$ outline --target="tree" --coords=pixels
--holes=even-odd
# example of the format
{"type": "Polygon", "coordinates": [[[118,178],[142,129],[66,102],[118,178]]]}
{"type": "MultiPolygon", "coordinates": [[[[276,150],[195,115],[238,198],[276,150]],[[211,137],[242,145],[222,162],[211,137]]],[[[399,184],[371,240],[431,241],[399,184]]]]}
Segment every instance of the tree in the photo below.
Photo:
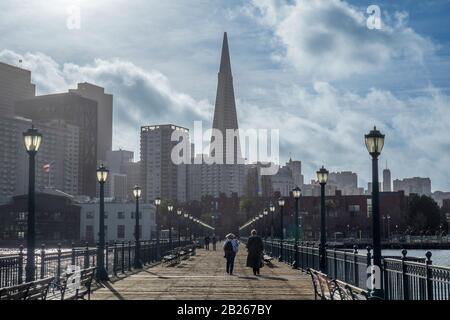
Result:
{"type": "Polygon", "coordinates": [[[437,203],[430,197],[423,195],[424,196],[419,196],[415,194],[410,195],[408,212],[407,219],[407,223],[415,234],[431,234],[436,232],[439,228],[441,220],[441,216],[440,209],[437,203]]]}

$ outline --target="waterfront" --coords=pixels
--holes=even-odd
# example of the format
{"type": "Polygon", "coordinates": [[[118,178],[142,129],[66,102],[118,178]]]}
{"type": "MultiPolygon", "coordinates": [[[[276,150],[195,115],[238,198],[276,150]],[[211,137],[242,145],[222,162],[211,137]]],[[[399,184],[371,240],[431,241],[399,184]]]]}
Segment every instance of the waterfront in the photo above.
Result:
{"type": "MultiPolygon", "coordinates": [[[[407,256],[413,257],[424,258],[427,251],[433,252],[432,253],[431,261],[432,260],[432,265],[450,267],[450,250],[439,250],[435,249],[431,250],[421,249],[412,249],[408,251],[407,256]]],[[[402,256],[401,251],[403,250],[397,249],[394,250],[391,249],[382,251],[383,255],[392,256],[402,256]]]]}

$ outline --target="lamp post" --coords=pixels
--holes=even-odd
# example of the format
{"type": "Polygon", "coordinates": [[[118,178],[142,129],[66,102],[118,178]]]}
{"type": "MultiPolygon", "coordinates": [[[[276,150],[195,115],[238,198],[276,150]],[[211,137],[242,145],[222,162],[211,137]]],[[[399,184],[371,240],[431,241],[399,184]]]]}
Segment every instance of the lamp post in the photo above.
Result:
{"type": "Polygon", "coordinates": [[[283,245],[284,233],[283,226],[284,228],[283,219],[283,210],[285,203],[285,201],[281,196],[278,201],[278,202],[280,209],[280,252],[279,261],[282,262],[283,260],[283,245]]]}
{"type": "Polygon", "coordinates": [[[31,282],[35,280],[35,218],[36,220],[35,213],[35,157],[40,147],[42,140],[42,135],[33,126],[32,128],[23,133],[24,144],[29,157],[29,174],[28,197],[28,205],[27,228],[27,253],[26,276],[26,282],[31,282]]]}
{"type": "Polygon", "coordinates": [[[267,238],[267,222],[268,210],[266,208],[263,210],[264,220],[264,240],[268,239],[267,238]]]}
{"type": "Polygon", "coordinates": [[[327,239],[326,234],[326,217],[325,194],[325,187],[328,180],[328,176],[329,172],[323,167],[317,172],[317,177],[318,181],[321,186],[321,216],[320,247],[319,251],[320,259],[320,271],[326,273],[326,243],[327,239]]]}
{"type": "Polygon", "coordinates": [[[185,229],[186,233],[185,237],[187,240],[188,236],[188,232],[189,234],[188,227],[189,215],[187,213],[183,213],[185,214],[183,215],[185,219],[186,223],[186,231],[185,229]]]}
{"type": "Polygon", "coordinates": [[[275,207],[271,202],[269,208],[269,209],[271,213],[271,241],[273,241],[274,233],[274,219],[275,207]]]}
{"type": "Polygon", "coordinates": [[[159,197],[155,199],[156,212],[155,213],[156,231],[156,253],[157,261],[159,260],[160,256],[160,230],[159,211],[159,207],[161,203],[161,199],[159,197]]]}
{"type": "Polygon", "coordinates": [[[258,234],[261,234],[262,236],[263,224],[264,221],[263,220],[264,216],[263,213],[260,213],[259,216],[259,221],[260,219],[259,226],[258,234]]]}
{"type": "Polygon", "coordinates": [[[298,251],[299,231],[299,226],[298,222],[299,218],[299,199],[301,195],[301,190],[297,185],[296,188],[294,188],[292,192],[295,199],[295,234],[294,255],[294,261],[292,265],[293,269],[297,269],[299,265],[298,255],[298,251]]]}
{"type": "Polygon", "coordinates": [[[390,241],[390,225],[391,217],[389,214],[387,217],[387,240],[390,241]]]}
{"type": "Polygon", "coordinates": [[[97,179],[100,185],[100,196],[99,229],[99,243],[97,251],[97,279],[100,281],[108,281],[109,279],[105,266],[104,247],[105,249],[105,218],[104,195],[104,186],[108,178],[109,170],[102,164],[97,170],[97,179]]]}
{"type": "Polygon", "coordinates": [[[137,269],[141,269],[142,265],[140,257],[140,234],[139,221],[140,217],[139,210],[139,200],[141,196],[142,191],[140,187],[136,185],[133,190],[133,194],[135,198],[136,202],[135,219],[135,247],[134,268],[137,269]]]}
{"type": "Polygon", "coordinates": [[[170,251],[172,248],[172,227],[171,222],[173,207],[173,205],[168,205],[167,210],[168,208],[168,214],[169,232],[169,245],[170,251]]]}
{"type": "Polygon", "coordinates": [[[192,233],[193,235],[192,228],[192,224],[193,216],[191,215],[189,215],[189,221],[188,219],[190,235],[189,236],[191,243],[192,241],[192,233]]]}
{"type": "Polygon", "coordinates": [[[177,218],[178,225],[178,246],[181,247],[181,225],[182,209],[180,208],[177,209],[177,213],[178,219],[177,218]]]}
{"type": "MultiPolygon", "coordinates": [[[[365,143],[368,151],[372,158],[372,198],[373,240],[373,272],[378,272],[378,276],[381,276],[381,248],[380,225],[379,198],[378,160],[384,145],[385,136],[374,127],[374,128],[369,134],[365,135],[365,143]]],[[[383,290],[379,284],[375,284],[375,287],[371,290],[371,295],[376,298],[383,298],[384,296],[383,290]]]]}

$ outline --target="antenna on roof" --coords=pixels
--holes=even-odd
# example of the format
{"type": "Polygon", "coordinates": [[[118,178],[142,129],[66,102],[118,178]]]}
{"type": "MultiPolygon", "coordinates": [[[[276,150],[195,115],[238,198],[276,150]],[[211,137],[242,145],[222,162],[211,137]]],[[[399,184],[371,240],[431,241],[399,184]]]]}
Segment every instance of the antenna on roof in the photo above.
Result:
{"type": "Polygon", "coordinates": [[[19,68],[22,68],[22,61],[23,63],[22,59],[19,59],[19,68]]]}

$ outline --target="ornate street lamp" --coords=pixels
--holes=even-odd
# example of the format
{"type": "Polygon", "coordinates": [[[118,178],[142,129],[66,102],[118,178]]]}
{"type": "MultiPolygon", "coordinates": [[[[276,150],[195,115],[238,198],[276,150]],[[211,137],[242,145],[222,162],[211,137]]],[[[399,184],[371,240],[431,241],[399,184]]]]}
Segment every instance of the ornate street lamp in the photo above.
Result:
{"type": "Polygon", "coordinates": [[[159,208],[161,203],[161,199],[158,197],[153,201],[155,202],[156,210],[155,214],[156,232],[156,253],[157,261],[159,261],[160,255],[160,227],[159,208]]]}
{"type": "Polygon", "coordinates": [[[328,179],[329,172],[323,166],[317,173],[317,179],[321,187],[321,217],[320,240],[320,245],[319,252],[320,258],[319,262],[320,270],[326,274],[326,243],[327,239],[326,230],[326,216],[325,193],[325,187],[327,183],[328,179]]]}
{"type": "Polygon", "coordinates": [[[301,194],[301,190],[297,185],[292,191],[292,193],[295,199],[295,234],[294,255],[294,261],[292,267],[295,269],[297,269],[299,265],[298,249],[299,233],[299,227],[298,223],[299,219],[299,201],[301,194]]]}
{"type": "Polygon", "coordinates": [[[171,205],[169,204],[167,208],[168,210],[168,214],[169,232],[169,246],[171,250],[172,248],[172,227],[171,222],[173,209],[173,205],[171,205]]]}
{"type": "Polygon", "coordinates": [[[105,268],[105,259],[104,255],[105,243],[105,218],[104,195],[104,186],[108,178],[109,170],[102,164],[97,170],[97,179],[100,185],[100,196],[99,229],[99,243],[97,251],[97,279],[100,281],[108,281],[109,279],[107,272],[105,268]]]}
{"type": "Polygon", "coordinates": [[[266,240],[267,236],[267,222],[268,210],[266,208],[263,210],[264,220],[264,240],[266,240]]]}
{"type": "Polygon", "coordinates": [[[282,262],[283,260],[283,247],[284,233],[283,214],[283,210],[285,203],[285,201],[281,196],[278,200],[278,204],[280,208],[280,252],[279,261],[282,262]]]}
{"type": "Polygon", "coordinates": [[[178,219],[177,218],[178,225],[178,246],[181,247],[181,223],[182,209],[180,208],[177,209],[177,213],[178,219]]]}
{"type": "MultiPolygon", "coordinates": [[[[192,231],[193,227],[192,225],[193,217],[192,215],[191,215],[189,215],[189,222],[190,240],[192,243],[193,229],[192,231]]],[[[194,238],[195,240],[195,235],[194,238]]]]}
{"type": "Polygon", "coordinates": [[[142,263],[140,257],[140,234],[139,221],[140,217],[139,208],[139,200],[141,197],[142,189],[138,186],[136,185],[133,189],[133,194],[135,198],[136,202],[135,219],[135,247],[134,268],[137,269],[141,269],[142,267],[142,263]]]}
{"type": "Polygon", "coordinates": [[[270,203],[269,209],[271,213],[271,241],[273,241],[274,233],[274,221],[275,205],[274,207],[273,203],[270,203]]]}
{"type": "MultiPolygon", "coordinates": [[[[373,242],[373,264],[374,272],[381,273],[381,245],[380,224],[379,201],[379,190],[378,167],[378,158],[384,146],[385,136],[375,128],[365,136],[365,143],[368,151],[372,158],[372,198],[373,242]]],[[[383,290],[379,284],[375,284],[379,286],[372,289],[371,295],[376,298],[383,298],[384,296],[383,290]]],[[[379,273],[378,276],[382,276],[379,273]]]]}
{"type": "Polygon", "coordinates": [[[32,125],[32,128],[23,133],[24,144],[29,157],[29,174],[28,197],[27,233],[27,253],[26,276],[26,282],[31,282],[35,280],[35,227],[36,223],[35,210],[35,157],[40,147],[42,140],[42,135],[32,125]]]}

